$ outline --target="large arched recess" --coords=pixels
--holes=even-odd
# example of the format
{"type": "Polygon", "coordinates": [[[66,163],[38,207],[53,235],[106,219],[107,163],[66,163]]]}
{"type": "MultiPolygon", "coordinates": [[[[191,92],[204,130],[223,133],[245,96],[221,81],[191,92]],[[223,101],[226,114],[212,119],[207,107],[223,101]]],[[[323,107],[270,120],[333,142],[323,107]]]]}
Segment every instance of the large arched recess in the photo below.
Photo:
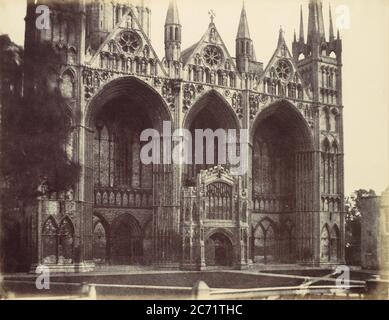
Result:
{"type": "MultiPolygon", "coordinates": [[[[140,134],[147,129],[154,129],[162,133],[163,121],[171,121],[171,116],[165,103],[159,94],[148,85],[137,78],[127,77],[112,81],[103,87],[101,91],[91,100],[86,112],[86,125],[91,129],[88,133],[87,140],[86,159],[87,167],[93,170],[93,183],[96,188],[107,188],[148,189],[152,189],[152,166],[143,164],[140,158],[141,147],[146,143],[140,141],[140,134]]],[[[92,173],[87,178],[87,183],[91,183],[92,173]]]]}
{"type": "MultiPolygon", "coordinates": [[[[84,235],[86,236],[85,243],[85,259],[92,259],[92,242],[88,243],[88,238],[92,239],[92,216],[94,208],[99,207],[98,202],[94,200],[98,190],[102,194],[117,194],[124,190],[135,190],[139,193],[148,195],[153,188],[153,169],[151,165],[144,165],[140,160],[140,133],[145,129],[155,129],[161,133],[163,121],[171,121],[171,114],[166,104],[160,95],[146,83],[134,77],[126,77],[113,80],[104,86],[91,100],[86,107],[83,124],[85,127],[83,140],[84,144],[84,157],[83,184],[81,190],[85,205],[85,211],[89,213],[84,215],[85,223],[84,235]]],[[[112,206],[112,202],[109,198],[102,201],[104,207],[112,206]]],[[[126,207],[126,203],[131,204],[130,200],[122,198],[122,207],[126,207]]]]}
{"type": "Polygon", "coordinates": [[[296,107],[283,99],[272,104],[262,111],[255,120],[250,137],[252,145],[252,195],[254,207],[254,212],[264,214],[292,214],[296,216],[298,242],[297,247],[299,259],[313,259],[315,247],[313,243],[313,213],[316,206],[314,202],[316,192],[315,175],[317,164],[317,159],[314,150],[313,135],[309,125],[296,107]]]}
{"type": "Polygon", "coordinates": [[[143,106],[147,111],[150,117],[152,118],[155,129],[162,130],[162,121],[171,121],[172,119],[167,105],[159,93],[146,83],[138,78],[132,77],[126,77],[114,80],[105,85],[92,99],[87,106],[85,114],[85,123],[89,128],[93,128],[94,123],[96,116],[101,109],[111,101],[118,98],[122,98],[131,100],[133,99],[143,104],[143,106]]]}
{"type": "Polygon", "coordinates": [[[287,100],[280,100],[271,104],[261,111],[255,119],[254,123],[251,130],[250,138],[252,143],[258,130],[258,126],[264,121],[268,119],[276,119],[280,124],[284,125],[284,131],[292,132],[294,136],[296,136],[299,141],[300,145],[306,148],[313,149],[313,137],[308,124],[304,117],[292,103],[287,100]]]}
{"type": "MultiPolygon", "coordinates": [[[[195,135],[194,131],[197,129],[212,129],[214,132],[219,129],[227,130],[232,129],[236,130],[237,135],[239,135],[240,123],[238,118],[229,103],[225,100],[223,96],[215,90],[211,90],[199,98],[194,104],[184,119],[184,128],[189,130],[192,135],[192,150],[193,162],[194,164],[195,146],[195,135]]],[[[195,183],[197,175],[200,171],[223,163],[218,163],[218,152],[217,147],[218,143],[218,139],[215,139],[215,158],[213,164],[205,164],[205,151],[206,145],[204,140],[204,147],[203,152],[204,160],[204,164],[192,165],[186,165],[184,172],[184,184],[188,186],[193,186],[195,183]]]]}

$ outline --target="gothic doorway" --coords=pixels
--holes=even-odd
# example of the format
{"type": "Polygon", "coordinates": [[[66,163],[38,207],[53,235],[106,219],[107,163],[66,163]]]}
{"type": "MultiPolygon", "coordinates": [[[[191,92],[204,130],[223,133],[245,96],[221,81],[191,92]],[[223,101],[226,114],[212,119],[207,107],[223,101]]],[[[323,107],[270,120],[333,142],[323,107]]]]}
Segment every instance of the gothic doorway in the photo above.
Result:
{"type": "Polygon", "coordinates": [[[230,240],[227,236],[222,233],[216,233],[211,236],[207,240],[205,245],[206,255],[206,266],[232,266],[233,260],[233,249],[232,244],[230,240]]]}
{"type": "Polygon", "coordinates": [[[112,225],[112,237],[111,244],[112,242],[111,253],[111,263],[115,265],[134,265],[143,263],[143,246],[142,235],[140,227],[138,223],[135,218],[130,215],[125,214],[116,219],[115,220],[112,225]]]}

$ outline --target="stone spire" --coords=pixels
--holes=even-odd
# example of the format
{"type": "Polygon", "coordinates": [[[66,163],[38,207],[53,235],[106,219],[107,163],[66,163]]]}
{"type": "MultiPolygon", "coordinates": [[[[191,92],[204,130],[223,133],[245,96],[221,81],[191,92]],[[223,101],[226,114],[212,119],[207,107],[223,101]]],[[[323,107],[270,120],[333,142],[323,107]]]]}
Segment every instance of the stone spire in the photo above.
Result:
{"type": "Polygon", "coordinates": [[[304,35],[304,27],[303,14],[303,10],[301,5],[300,10],[300,20],[299,37],[299,41],[302,43],[304,43],[305,36],[304,35]]]}
{"type": "Polygon", "coordinates": [[[329,41],[333,41],[335,39],[334,32],[333,22],[332,15],[331,4],[329,7],[329,41]]]}
{"type": "Polygon", "coordinates": [[[251,39],[249,30],[247,17],[244,1],[241,13],[240,19],[237,36],[237,39],[251,39]]]}
{"type": "Polygon", "coordinates": [[[325,34],[324,25],[323,12],[322,1],[320,0],[310,0],[309,6],[308,31],[308,40],[307,38],[308,43],[314,42],[313,41],[317,38],[319,42],[321,41],[325,41],[325,34]]]}
{"type": "Polygon", "coordinates": [[[254,52],[253,43],[251,39],[248,24],[247,16],[244,1],[242,8],[238,30],[236,41],[236,58],[238,70],[242,73],[247,73],[250,69],[250,63],[254,58],[254,52]]]}
{"type": "Polygon", "coordinates": [[[278,43],[278,47],[279,47],[284,44],[286,43],[285,40],[284,35],[284,31],[281,25],[280,27],[279,34],[278,43]]]}
{"type": "Polygon", "coordinates": [[[180,22],[178,10],[176,0],[170,0],[166,18],[165,25],[180,25],[180,22]]]}

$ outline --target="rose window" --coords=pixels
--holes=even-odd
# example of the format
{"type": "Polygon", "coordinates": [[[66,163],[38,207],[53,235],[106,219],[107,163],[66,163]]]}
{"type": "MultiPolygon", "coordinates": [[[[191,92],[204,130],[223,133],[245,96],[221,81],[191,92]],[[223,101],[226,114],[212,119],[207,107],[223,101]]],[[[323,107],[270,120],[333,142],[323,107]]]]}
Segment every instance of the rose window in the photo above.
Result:
{"type": "Polygon", "coordinates": [[[127,53],[135,53],[141,46],[141,40],[139,36],[139,35],[134,32],[123,32],[120,36],[120,38],[119,43],[123,51],[127,53]]]}
{"type": "Polygon", "coordinates": [[[290,79],[292,72],[292,67],[288,61],[284,60],[280,60],[277,64],[276,68],[275,69],[277,77],[283,81],[287,81],[290,79]]]}
{"type": "Polygon", "coordinates": [[[223,56],[222,52],[221,51],[218,47],[214,46],[207,46],[204,50],[203,55],[205,62],[209,65],[213,67],[218,65],[222,62],[223,56]]]}

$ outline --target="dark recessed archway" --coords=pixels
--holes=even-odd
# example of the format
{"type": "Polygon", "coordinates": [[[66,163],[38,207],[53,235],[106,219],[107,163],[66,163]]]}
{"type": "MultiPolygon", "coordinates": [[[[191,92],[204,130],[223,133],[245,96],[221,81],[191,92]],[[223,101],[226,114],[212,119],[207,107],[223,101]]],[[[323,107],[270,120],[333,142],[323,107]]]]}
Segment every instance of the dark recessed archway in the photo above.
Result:
{"type": "Polygon", "coordinates": [[[295,140],[299,147],[306,149],[306,150],[313,149],[313,137],[309,127],[309,125],[303,116],[293,104],[286,100],[280,100],[266,107],[256,118],[252,127],[250,137],[251,143],[255,139],[259,128],[265,124],[269,123],[269,126],[274,126],[278,127],[280,133],[290,137],[290,138],[295,140]]]}
{"type": "MultiPolygon", "coordinates": [[[[235,129],[237,134],[239,134],[240,124],[236,114],[226,100],[216,91],[213,90],[203,95],[194,105],[184,119],[184,128],[190,130],[192,137],[192,155],[194,158],[195,152],[195,146],[196,142],[195,137],[195,132],[197,129],[204,130],[210,129],[214,132],[222,128],[226,134],[229,129],[235,129]]],[[[200,170],[204,170],[217,165],[226,165],[226,163],[220,162],[218,145],[219,139],[215,137],[214,160],[212,164],[206,164],[206,138],[203,142],[203,164],[199,164],[187,165],[184,172],[184,182],[186,186],[191,186],[195,185],[196,178],[200,170]]]]}
{"type": "MultiPolygon", "coordinates": [[[[207,120],[207,124],[210,123],[212,127],[215,127],[225,129],[239,129],[240,127],[239,121],[235,113],[232,108],[226,100],[215,90],[211,90],[198,99],[195,103],[191,108],[189,112],[186,116],[184,120],[184,128],[189,129],[196,123],[196,119],[205,115],[211,116],[216,121],[212,122],[207,120]]],[[[200,128],[205,127],[205,125],[200,125],[200,128]]]]}
{"type": "Polygon", "coordinates": [[[111,227],[112,232],[111,235],[111,263],[118,265],[122,265],[139,264],[143,262],[143,237],[141,228],[137,220],[131,214],[123,214],[114,220],[111,227]]]}
{"type": "Polygon", "coordinates": [[[252,184],[254,207],[254,212],[265,213],[276,213],[287,212],[291,213],[295,212],[296,205],[295,202],[297,195],[296,183],[297,175],[296,155],[300,153],[308,152],[313,150],[313,139],[311,131],[306,121],[299,111],[287,101],[280,101],[268,107],[260,113],[255,121],[251,134],[251,139],[253,148],[252,153],[252,184]]]}
{"type": "Polygon", "coordinates": [[[103,108],[108,105],[117,100],[128,101],[127,106],[134,106],[146,113],[151,120],[154,128],[161,131],[163,121],[171,121],[171,115],[167,105],[160,95],[151,86],[139,79],[134,77],[126,77],[111,81],[107,84],[92,98],[87,107],[85,115],[85,124],[92,128],[97,117],[103,108]]]}
{"type": "Polygon", "coordinates": [[[221,232],[216,232],[209,236],[205,244],[206,256],[206,266],[232,266],[233,262],[233,246],[231,241],[225,233],[221,232]]]}

